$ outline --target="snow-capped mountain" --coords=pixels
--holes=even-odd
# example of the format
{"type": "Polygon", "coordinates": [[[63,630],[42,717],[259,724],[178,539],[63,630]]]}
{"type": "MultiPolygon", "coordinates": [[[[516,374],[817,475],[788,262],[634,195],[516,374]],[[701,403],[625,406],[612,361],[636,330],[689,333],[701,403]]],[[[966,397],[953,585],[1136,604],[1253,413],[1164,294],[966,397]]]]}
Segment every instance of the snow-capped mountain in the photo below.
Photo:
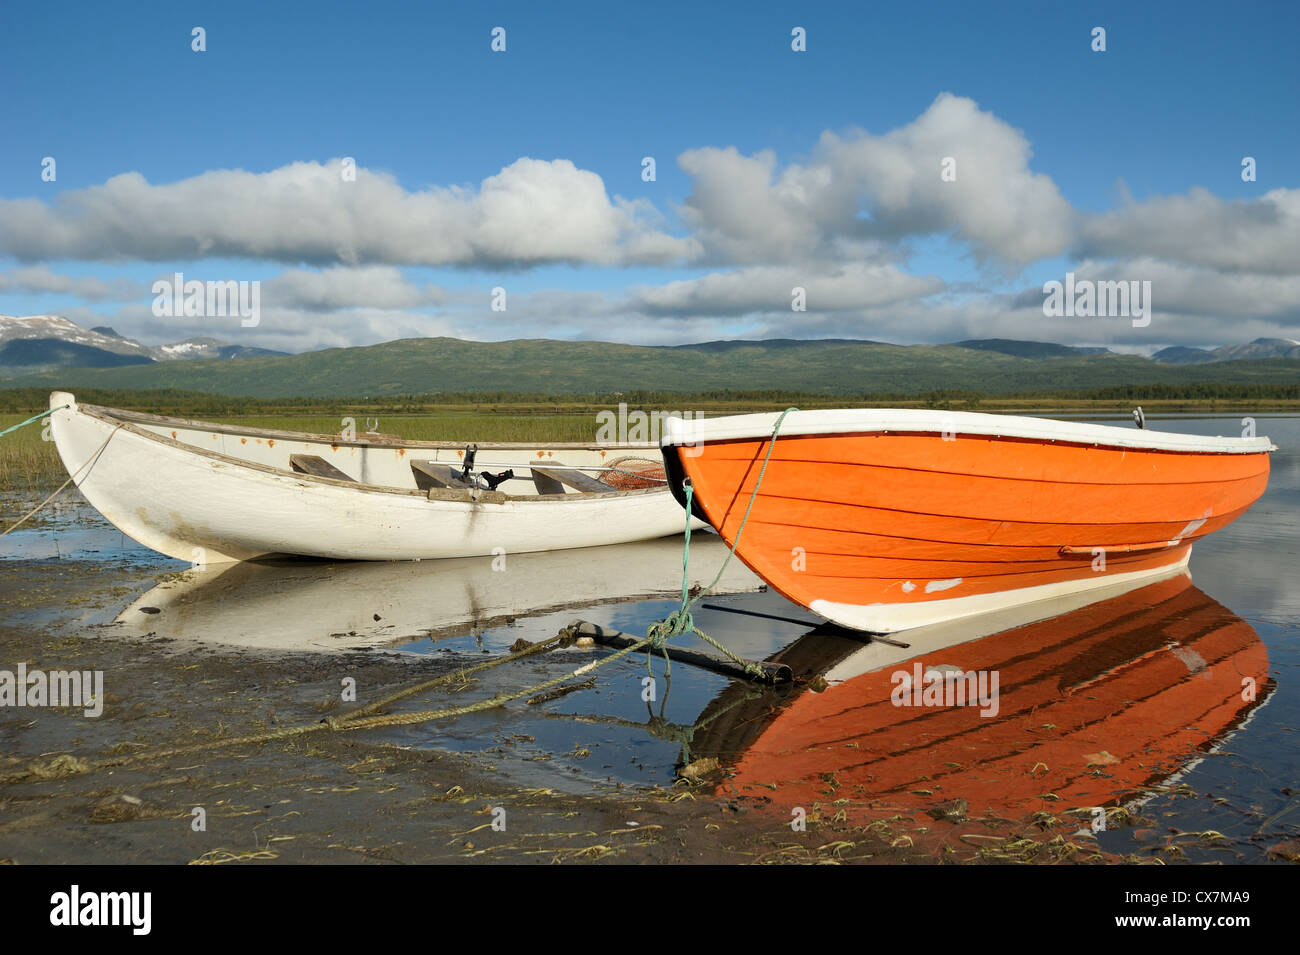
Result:
{"type": "Polygon", "coordinates": [[[1156,362],[1174,364],[1197,364],[1246,359],[1289,358],[1300,358],[1300,341],[1280,338],[1258,338],[1247,344],[1222,346],[1214,349],[1205,349],[1182,346],[1166,348],[1156,352],[1152,357],[1156,362]]]}
{"type": "Polygon", "coordinates": [[[0,367],[10,372],[20,368],[24,371],[55,367],[108,367],[176,360],[249,357],[260,355],[280,355],[285,353],[254,347],[228,344],[212,338],[199,337],[168,345],[149,346],[122,336],[106,325],[86,330],[63,316],[47,315],[17,317],[0,315],[0,367]]]}

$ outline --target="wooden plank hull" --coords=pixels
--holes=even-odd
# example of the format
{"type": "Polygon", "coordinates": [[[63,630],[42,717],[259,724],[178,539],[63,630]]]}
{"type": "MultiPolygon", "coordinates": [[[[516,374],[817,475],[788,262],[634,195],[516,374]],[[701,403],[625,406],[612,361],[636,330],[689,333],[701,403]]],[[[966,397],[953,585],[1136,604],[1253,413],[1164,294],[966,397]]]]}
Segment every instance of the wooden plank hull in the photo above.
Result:
{"type": "MultiPolygon", "coordinates": [[[[782,426],[736,554],[780,593],[843,627],[875,632],[893,632],[1098,587],[1118,579],[1136,584],[1186,565],[1193,542],[1235,520],[1265,491],[1269,468],[1267,439],[1206,439],[1100,426],[981,415],[897,412],[793,412],[782,426]]],[[[669,424],[663,446],[671,475],[689,479],[702,516],[733,544],[766,457],[775,416],[753,416],[669,424]]]]}
{"type": "MultiPolygon", "coordinates": [[[[50,406],[71,405],[51,415],[53,437],[63,462],[87,501],[125,534],[149,548],[178,559],[203,564],[288,555],[355,560],[397,560],[466,557],[577,548],[652,539],[682,532],[686,518],[669,493],[661,489],[539,496],[527,479],[528,494],[419,491],[409,466],[412,457],[459,464],[462,447],[444,443],[401,443],[258,431],[77,405],[73,395],[55,392],[50,406]],[[292,455],[318,455],[355,482],[292,471],[289,463],[292,455]]],[[[477,458],[480,469],[532,455],[573,466],[595,465],[629,451],[586,446],[482,445],[477,458]]]]}

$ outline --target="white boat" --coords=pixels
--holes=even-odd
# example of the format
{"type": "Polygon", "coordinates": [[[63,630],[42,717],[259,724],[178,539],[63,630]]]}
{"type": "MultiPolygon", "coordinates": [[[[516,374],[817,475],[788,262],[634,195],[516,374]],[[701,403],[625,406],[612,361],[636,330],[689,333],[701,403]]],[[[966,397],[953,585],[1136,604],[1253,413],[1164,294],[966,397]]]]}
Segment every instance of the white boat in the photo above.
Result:
{"type": "Polygon", "coordinates": [[[63,463],[87,501],[126,535],[152,550],[199,565],[289,555],[335,559],[396,560],[504,555],[648,540],[683,532],[684,511],[644,464],[659,459],[656,445],[483,443],[468,462],[464,443],[407,441],[383,436],[313,435],[195,421],[81,404],[68,392],[54,392],[50,398],[52,435],[63,463]],[[514,472],[503,480],[492,472],[514,472]]]}

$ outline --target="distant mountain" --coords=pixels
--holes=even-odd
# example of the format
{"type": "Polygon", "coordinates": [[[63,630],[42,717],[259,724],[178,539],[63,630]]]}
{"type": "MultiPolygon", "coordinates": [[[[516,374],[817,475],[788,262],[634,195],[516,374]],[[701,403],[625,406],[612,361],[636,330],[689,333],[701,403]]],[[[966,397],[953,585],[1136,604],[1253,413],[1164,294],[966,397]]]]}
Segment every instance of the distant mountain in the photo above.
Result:
{"type": "Polygon", "coordinates": [[[151,364],[154,360],[146,355],[126,354],[82,343],[53,338],[15,338],[0,344],[0,368],[33,369],[55,367],[99,368],[138,364],[151,364]]]}
{"type": "Polygon", "coordinates": [[[1162,361],[1100,349],[998,339],[911,346],[856,340],[715,341],[677,346],[637,346],[603,342],[536,340],[473,342],[450,338],[425,338],[285,355],[199,338],[151,349],[103,327],[87,331],[55,315],[20,319],[0,318],[0,386],[126,389],[174,389],[249,397],[367,397],[445,392],[487,392],[553,394],[631,392],[798,391],[831,395],[918,394],[941,390],[992,394],[1160,384],[1219,383],[1293,384],[1300,380],[1300,345],[1278,338],[1213,350],[1185,349],[1192,361],[1162,361]]]}
{"type": "Polygon", "coordinates": [[[209,338],[196,338],[175,344],[151,347],[123,337],[109,326],[99,326],[88,330],[61,316],[40,315],[22,317],[0,316],[0,377],[60,368],[100,368],[144,364],[181,359],[235,358],[282,355],[287,353],[246,346],[232,345],[209,338]]]}
{"type": "Polygon", "coordinates": [[[1164,364],[1191,365],[1210,363],[1218,360],[1212,351],[1200,348],[1185,346],[1173,346],[1159,350],[1152,355],[1152,360],[1164,364]]]}
{"type": "Polygon", "coordinates": [[[953,343],[956,347],[995,352],[1025,358],[1053,358],[1077,355],[1109,354],[1110,350],[1104,347],[1070,346],[1042,342],[999,339],[986,339],[982,340],[969,340],[953,343]]]}
{"type": "Polygon", "coordinates": [[[1256,360],[1274,358],[1300,358],[1300,342],[1288,339],[1270,338],[1259,338],[1247,344],[1224,346],[1210,350],[1183,346],[1176,346],[1163,349],[1153,354],[1152,359],[1158,363],[1183,365],[1242,360],[1256,360]]]}
{"type": "MultiPolygon", "coordinates": [[[[110,360],[101,358],[97,353],[134,357],[147,362],[153,360],[147,347],[139,343],[123,338],[111,329],[104,327],[88,330],[63,317],[50,315],[21,317],[0,316],[0,345],[7,346],[20,341],[43,343],[17,347],[14,352],[28,359],[42,359],[49,354],[50,361],[40,360],[38,364],[59,364],[58,355],[79,355],[86,359],[111,364],[110,360]],[[72,345],[80,348],[60,349],[56,345],[72,345]]],[[[16,363],[8,360],[0,360],[0,364],[11,365],[16,363]]]]}
{"type": "Polygon", "coordinates": [[[228,344],[212,338],[200,337],[190,339],[174,344],[153,347],[151,351],[158,361],[218,358],[223,359],[284,355],[289,353],[255,347],[228,344]]]}
{"type": "Polygon", "coordinates": [[[869,340],[851,339],[779,339],[743,340],[719,340],[706,342],[666,346],[652,346],[667,349],[719,353],[737,352],[750,348],[769,350],[795,349],[805,347],[812,342],[822,345],[888,345],[888,343],[869,340]]]}
{"type": "Polygon", "coordinates": [[[1300,357],[1300,342],[1288,339],[1268,338],[1258,338],[1248,344],[1224,346],[1213,350],[1218,360],[1250,360],[1270,358],[1293,358],[1300,357]]]}
{"type": "Polygon", "coordinates": [[[449,338],[420,338],[360,347],[328,349],[295,355],[159,362],[133,367],[67,369],[8,378],[5,387],[137,389],[177,389],[235,396],[345,398],[457,392],[560,394],[654,391],[683,393],[793,391],[830,395],[896,394],[912,395],[941,390],[999,394],[1160,384],[1219,383],[1293,384],[1300,380],[1300,359],[1245,360],[1192,366],[1162,364],[1138,355],[1072,353],[1066,356],[1026,358],[995,351],[947,345],[905,346],[848,341],[746,342],[735,347],[669,348],[598,342],[531,340],[472,342],[449,338]]]}

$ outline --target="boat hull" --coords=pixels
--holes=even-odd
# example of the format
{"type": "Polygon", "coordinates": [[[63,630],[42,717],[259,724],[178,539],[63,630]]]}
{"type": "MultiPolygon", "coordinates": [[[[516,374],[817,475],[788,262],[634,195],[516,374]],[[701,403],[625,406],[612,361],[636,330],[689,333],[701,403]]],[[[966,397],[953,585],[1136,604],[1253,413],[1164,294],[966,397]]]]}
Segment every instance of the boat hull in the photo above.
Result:
{"type": "Polygon", "coordinates": [[[1202,439],[1062,422],[1056,434],[1037,419],[898,411],[878,414],[875,427],[871,412],[791,413],[771,448],[772,415],[669,424],[663,448],[672,484],[689,478],[698,513],[734,545],[770,447],[771,454],[736,554],[780,593],[839,625],[885,634],[1123,582],[1136,585],[1186,566],[1193,542],[1237,519],[1265,490],[1269,471],[1267,439],[1202,439]]]}
{"type": "MultiPolygon", "coordinates": [[[[534,498],[492,493],[473,501],[463,492],[447,492],[442,500],[417,490],[335,480],[296,473],[286,467],[292,451],[332,455],[355,474],[409,474],[409,455],[418,450],[430,457],[455,453],[441,448],[305,440],[311,436],[261,438],[197,422],[143,426],[133,419],[153,416],[112,415],[108,409],[80,408],[71,394],[55,392],[50,407],[68,406],[51,414],[52,434],[63,462],[83,495],[102,515],[133,540],[168,556],[200,565],[280,555],[292,555],[351,560],[396,560],[467,557],[577,548],[652,539],[682,532],[685,522],[682,511],[665,490],[614,491],[607,494],[559,494],[534,498]],[[248,457],[233,456],[236,447],[248,457]]],[[[482,467],[492,465],[492,450],[478,455],[482,467]]],[[[522,452],[511,448],[504,453],[518,458],[522,452]]]]}

